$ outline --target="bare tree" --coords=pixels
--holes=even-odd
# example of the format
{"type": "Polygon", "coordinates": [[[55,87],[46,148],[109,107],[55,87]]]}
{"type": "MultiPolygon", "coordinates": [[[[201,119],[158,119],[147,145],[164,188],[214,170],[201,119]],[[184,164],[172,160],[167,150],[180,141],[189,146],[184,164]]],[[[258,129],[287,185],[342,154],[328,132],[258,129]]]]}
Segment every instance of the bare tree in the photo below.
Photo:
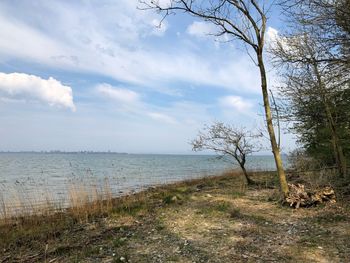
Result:
{"type": "Polygon", "coordinates": [[[224,35],[233,39],[240,40],[244,45],[256,54],[251,57],[259,68],[261,81],[261,87],[266,120],[271,145],[279,178],[281,191],[286,198],[289,191],[280,153],[280,149],[277,143],[273,123],[268,91],[266,71],[265,67],[263,54],[265,41],[265,36],[267,19],[266,14],[269,7],[264,7],[264,1],[248,0],[213,0],[209,1],[195,0],[171,0],[167,1],[151,0],[139,0],[142,5],[140,9],[153,9],[164,15],[164,18],[169,15],[178,12],[183,12],[211,23],[215,25],[217,29],[216,35],[220,36],[224,35]]]}
{"type": "Polygon", "coordinates": [[[350,63],[350,0],[279,0],[278,2],[285,11],[289,21],[289,31],[295,32],[306,31],[318,42],[318,48],[323,50],[323,56],[317,57],[317,62],[323,63],[327,61],[329,67],[336,71],[341,72],[349,81],[350,63]]]}
{"type": "MultiPolygon", "coordinates": [[[[304,102],[301,102],[311,96],[322,103],[327,123],[331,136],[331,140],[334,150],[334,155],[339,171],[340,175],[345,176],[347,173],[347,166],[342,145],[337,128],[334,103],[331,98],[336,92],[340,93],[344,87],[344,79],[341,74],[329,67],[327,61],[322,62],[322,58],[326,57],[327,50],[324,50],[321,43],[306,33],[303,32],[297,35],[284,36],[280,38],[272,48],[272,52],[275,57],[275,61],[280,69],[286,69],[282,72],[285,78],[285,86],[280,87],[281,95],[290,100],[288,112],[293,113],[290,107],[299,108],[304,102]]],[[[295,120],[300,122],[302,120],[295,120]]]]}
{"type": "Polygon", "coordinates": [[[216,122],[211,125],[206,125],[203,129],[203,131],[200,131],[196,139],[194,139],[191,143],[194,151],[211,150],[219,154],[223,157],[228,156],[234,159],[239,165],[242,170],[246,180],[247,184],[254,184],[253,180],[249,177],[248,173],[245,167],[247,155],[258,151],[262,148],[256,139],[262,136],[259,134],[254,134],[248,131],[243,128],[237,128],[233,126],[225,124],[221,122],[216,122]]]}

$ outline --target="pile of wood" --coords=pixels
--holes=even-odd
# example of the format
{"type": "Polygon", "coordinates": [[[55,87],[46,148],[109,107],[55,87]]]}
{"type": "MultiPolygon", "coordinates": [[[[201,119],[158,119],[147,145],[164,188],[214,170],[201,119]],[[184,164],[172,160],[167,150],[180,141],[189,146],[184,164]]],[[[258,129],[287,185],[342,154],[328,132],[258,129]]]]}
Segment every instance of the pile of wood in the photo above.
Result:
{"type": "Polygon", "coordinates": [[[321,189],[314,191],[307,191],[305,190],[305,186],[302,184],[289,184],[289,189],[290,191],[288,196],[285,201],[292,207],[298,208],[301,207],[308,207],[317,205],[326,202],[336,203],[336,198],[334,190],[330,187],[325,187],[321,189]]]}

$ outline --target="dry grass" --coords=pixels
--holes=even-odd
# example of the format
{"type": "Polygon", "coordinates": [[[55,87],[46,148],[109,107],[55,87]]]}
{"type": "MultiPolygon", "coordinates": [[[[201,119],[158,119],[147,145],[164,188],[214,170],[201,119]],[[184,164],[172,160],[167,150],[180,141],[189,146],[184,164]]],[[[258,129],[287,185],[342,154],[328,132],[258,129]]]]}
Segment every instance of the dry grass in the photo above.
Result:
{"type": "Polygon", "coordinates": [[[69,199],[68,207],[69,212],[73,213],[77,217],[87,217],[90,215],[107,212],[111,209],[113,201],[113,197],[112,192],[109,181],[106,177],[103,185],[93,184],[81,184],[83,183],[75,184],[71,184],[68,191],[69,199]]]}
{"type": "Polygon", "coordinates": [[[5,221],[8,217],[8,209],[7,204],[5,200],[2,192],[0,192],[0,218],[3,218],[5,221]]]}
{"type": "Polygon", "coordinates": [[[109,194],[105,186],[87,194],[85,188],[75,188],[71,191],[83,198],[74,197],[76,206],[59,213],[50,214],[45,216],[32,216],[25,218],[19,218],[0,227],[0,262],[77,262],[257,262],[346,262],[350,254],[350,247],[347,241],[350,236],[350,227],[348,223],[350,216],[349,207],[344,203],[318,208],[293,210],[282,206],[271,196],[277,189],[271,189],[275,181],[273,173],[258,173],[252,176],[260,184],[247,188],[243,183],[243,178],[236,173],[231,173],[219,177],[196,180],[152,188],[136,194],[119,198],[110,198],[109,203],[102,197],[109,194]],[[97,197],[104,201],[95,202],[97,197]]]}
{"type": "MultiPolygon", "coordinates": [[[[21,221],[25,218],[34,218],[37,216],[52,216],[57,213],[59,214],[63,212],[68,213],[82,219],[98,214],[108,213],[117,203],[125,201],[125,197],[118,197],[112,190],[109,179],[105,178],[102,183],[89,178],[89,180],[69,181],[67,187],[68,188],[67,195],[59,200],[48,190],[39,198],[32,192],[25,191],[22,185],[17,184],[14,188],[6,190],[7,194],[6,198],[0,190],[0,225],[14,222],[21,221]]],[[[210,184],[210,177],[202,179],[197,179],[189,180],[185,183],[194,183],[198,181],[205,182],[210,184]]],[[[244,180],[239,180],[238,192],[244,192],[246,188],[244,180]]],[[[223,173],[221,177],[232,176],[239,176],[240,172],[235,171],[223,173]]],[[[142,193],[134,196],[142,197],[142,193]]],[[[157,186],[160,190],[164,186],[157,186]]],[[[180,183],[173,183],[172,185],[182,184],[180,183]]]]}
{"type": "Polygon", "coordinates": [[[110,185],[109,180],[106,178],[102,184],[90,180],[86,182],[81,181],[77,182],[71,181],[68,187],[67,196],[59,200],[53,196],[51,192],[47,190],[45,192],[40,198],[36,197],[34,192],[25,191],[21,185],[16,185],[14,188],[6,190],[7,194],[6,199],[2,191],[0,191],[0,224],[6,224],[15,222],[24,218],[29,218],[37,216],[51,216],[57,213],[68,212],[76,217],[86,217],[92,214],[102,213],[110,210],[111,208],[114,197],[110,185]]]}

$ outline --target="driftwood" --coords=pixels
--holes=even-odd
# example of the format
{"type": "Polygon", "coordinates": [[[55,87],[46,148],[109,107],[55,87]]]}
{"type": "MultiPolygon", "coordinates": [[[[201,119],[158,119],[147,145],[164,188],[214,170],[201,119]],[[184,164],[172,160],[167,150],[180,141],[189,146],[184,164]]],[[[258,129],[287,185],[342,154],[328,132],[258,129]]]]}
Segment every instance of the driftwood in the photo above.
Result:
{"type": "Polygon", "coordinates": [[[326,202],[334,203],[336,202],[336,198],[334,190],[330,187],[325,187],[321,189],[314,191],[307,191],[305,190],[305,186],[302,184],[289,184],[289,187],[290,191],[288,197],[284,200],[292,207],[298,208],[301,207],[308,207],[317,205],[326,202]]]}

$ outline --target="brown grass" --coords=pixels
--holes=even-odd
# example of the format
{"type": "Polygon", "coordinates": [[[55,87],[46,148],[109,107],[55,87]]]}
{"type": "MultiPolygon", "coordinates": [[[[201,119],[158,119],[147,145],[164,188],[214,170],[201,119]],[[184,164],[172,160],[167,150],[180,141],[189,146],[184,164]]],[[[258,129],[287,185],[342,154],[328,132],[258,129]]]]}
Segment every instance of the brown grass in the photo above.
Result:
{"type": "Polygon", "coordinates": [[[46,190],[44,194],[40,198],[36,197],[34,192],[28,192],[20,185],[16,185],[11,189],[6,189],[7,194],[5,198],[3,191],[0,191],[0,225],[6,224],[10,224],[14,222],[21,221],[25,218],[31,218],[31,220],[40,216],[54,216],[54,214],[68,213],[77,218],[85,218],[95,214],[108,212],[112,208],[112,204],[118,202],[111,188],[110,183],[108,178],[105,178],[102,184],[101,183],[90,179],[85,182],[83,180],[75,181],[70,181],[67,187],[68,189],[66,196],[60,199],[55,198],[50,191],[46,190]]]}
{"type": "Polygon", "coordinates": [[[75,205],[63,212],[49,213],[45,216],[37,215],[26,217],[17,217],[0,226],[0,262],[67,262],[224,262],[345,262],[350,254],[350,248],[347,241],[350,236],[350,227],[348,223],[350,216],[349,207],[344,203],[317,208],[294,210],[280,205],[273,196],[277,189],[270,189],[275,185],[275,177],[273,173],[257,173],[252,176],[259,184],[248,188],[244,185],[242,177],[237,173],[228,173],[219,177],[194,180],[153,188],[131,195],[118,198],[105,198],[108,194],[108,186],[99,187],[95,192],[89,192],[83,187],[72,188],[72,193],[81,197],[74,196],[75,205]]]}

